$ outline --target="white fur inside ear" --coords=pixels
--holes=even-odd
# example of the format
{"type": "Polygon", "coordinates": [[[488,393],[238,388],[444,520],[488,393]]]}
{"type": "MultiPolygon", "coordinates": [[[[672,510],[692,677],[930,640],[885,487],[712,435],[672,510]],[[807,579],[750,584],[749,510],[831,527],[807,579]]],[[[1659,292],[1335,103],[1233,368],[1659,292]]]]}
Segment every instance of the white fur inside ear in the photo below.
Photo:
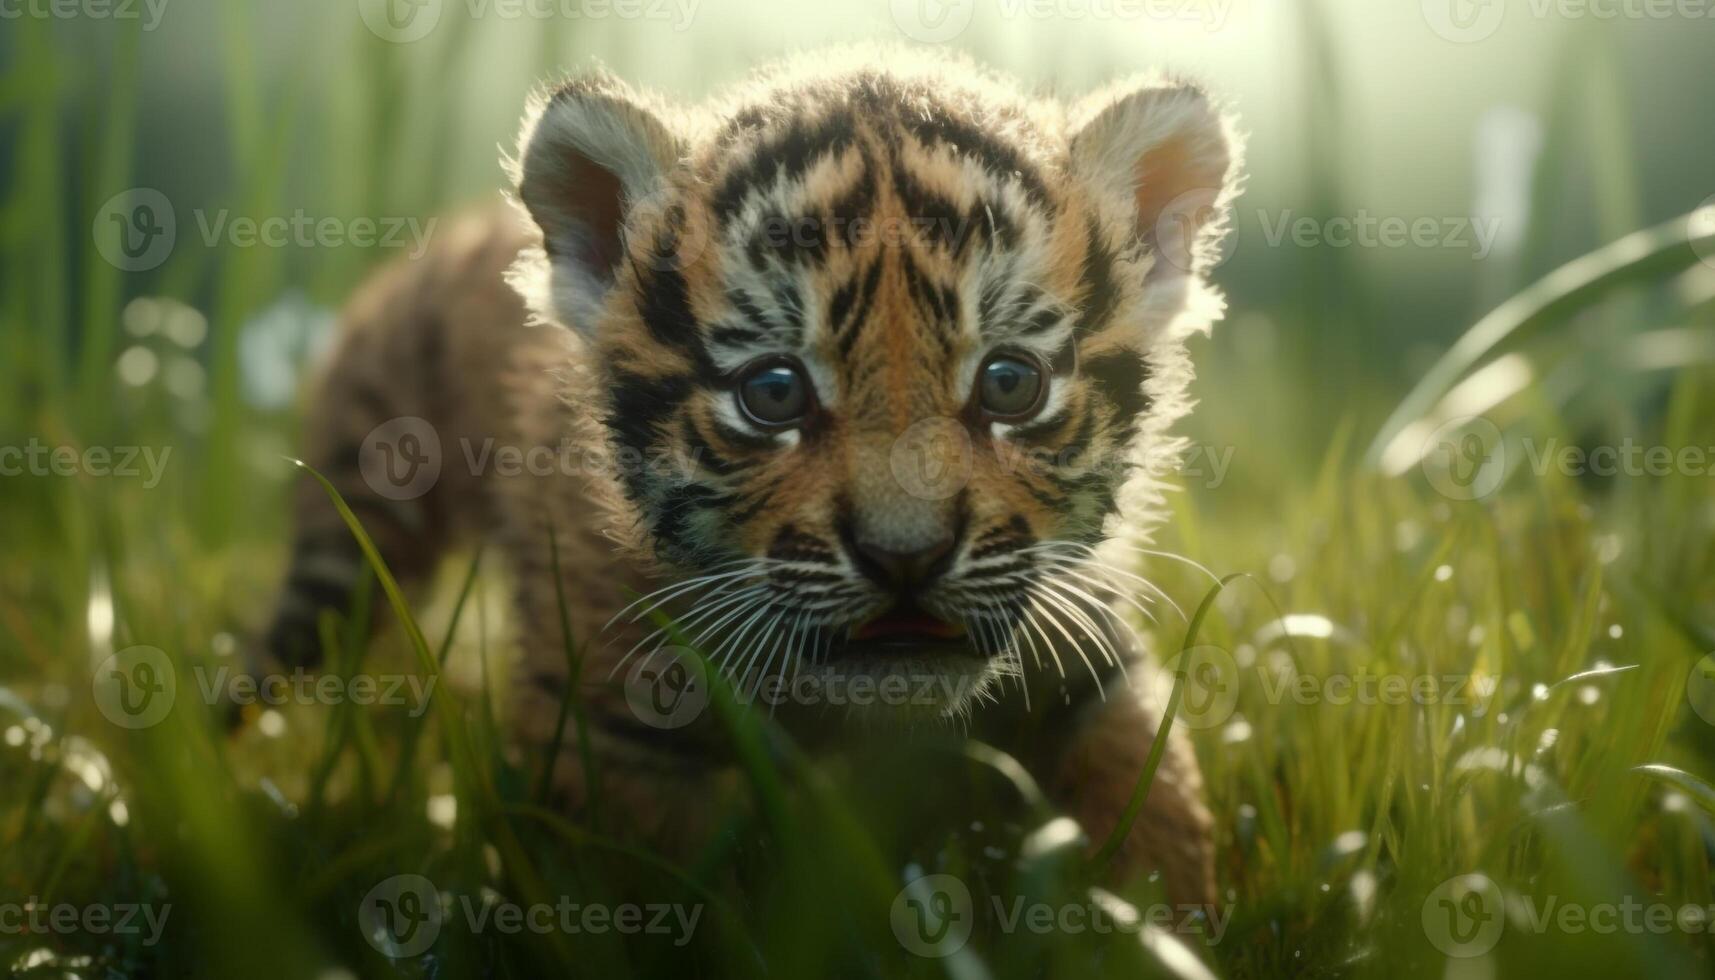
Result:
{"type": "Polygon", "coordinates": [[[623,104],[602,98],[570,97],[549,100],[525,141],[526,152],[539,148],[555,155],[572,153],[585,158],[618,177],[628,199],[635,200],[652,193],[659,185],[665,168],[658,155],[661,151],[641,112],[623,104]]]}
{"type": "Polygon", "coordinates": [[[510,165],[519,198],[542,232],[546,252],[534,274],[521,262],[515,278],[531,287],[525,292],[538,316],[587,333],[602,315],[618,263],[623,259],[625,227],[639,205],[659,195],[679,155],[679,143],[648,103],[616,81],[599,75],[573,82],[553,94],[533,100],[524,120],[516,161],[510,165]]]}
{"type": "Polygon", "coordinates": [[[1158,256],[1151,279],[1174,278],[1199,272],[1218,245],[1236,188],[1240,151],[1239,140],[1229,119],[1202,91],[1191,85],[1144,82],[1098,94],[1087,101],[1080,115],[1086,120],[1072,136],[1072,163],[1102,210],[1140,234],[1158,256]]]}

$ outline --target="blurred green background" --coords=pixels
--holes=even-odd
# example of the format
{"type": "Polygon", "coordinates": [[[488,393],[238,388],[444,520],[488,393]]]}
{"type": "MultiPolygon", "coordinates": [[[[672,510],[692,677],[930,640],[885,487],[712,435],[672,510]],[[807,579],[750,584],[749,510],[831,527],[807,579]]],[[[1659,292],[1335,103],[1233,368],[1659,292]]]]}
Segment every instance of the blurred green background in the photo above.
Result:
{"type": "MultiPolygon", "coordinates": [[[[1447,957],[1423,923],[1436,884],[1481,870],[1513,895],[1709,904],[1715,725],[1695,711],[1715,643],[1715,480],[1705,472],[1608,479],[1522,471],[1520,440],[1715,448],[1711,333],[1715,207],[1715,4],[1315,0],[808,3],[768,0],[518,5],[500,0],[429,0],[409,17],[368,0],[167,0],[157,8],[0,0],[0,444],[171,446],[163,481],[6,475],[0,490],[0,898],[172,902],[180,921],[160,945],[0,933],[0,963],[32,975],[529,975],[552,967],[592,976],[690,969],[708,975],[1133,975],[1510,976],[1532,971],[1709,975],[1709,935],[1511,929],[1493,953],[1447,957]],[[105,725],[89,701],[90,671],[117,648],[145,642],[186,663],[230,657],[264,616],[285,555],[285,500],[298,378],[355,283],[411,246],[249,246],[205,229],[244,217],[428,222],[496,196],[526,94],[544,79],[597,62],[672,99],[694,101],[785,52],[856,40],[946,44],[1069,99],[1130,72],[1167,68],[1201,78],[1240,114],[1250,145],[1230,256],[1215,272],[1231,314],[1192,350],[1200,365],[1193,442],[1233,451],[1222,480],[1187,475],[1162,547],[1250,579],[1227,588],[1200,637],[1247,658],[1287,649],[1302,671],[1450,672],[1500,681],[1499,705],[1284,707],[1250,682],[1236,723],[1196,733],[1218,822],[1232,929],[1189,961],[1120,938],[999,936],[947,961],[906,958],[886,928],[902,867],[951,869],[997,893],[1083,894],[1090,882],[1064,853],[989,865],[1048,815],[967,821],[866,784],[862,767],[817,772],[819,792],[754,828],[763,840],[668,873],[530,808],[534,762],[506,755],[482,685],[505,588],[484,568],[468,614],[450,595],[424,613],[434,647],[446,626],[459,698],[432,726],[421,754],[396,757],[418,732],[385,713],[294,712],[230,740],[210,711],[136,734],[105,725]],[[427,957],[389,959],[361,940],[358,903],[376,880],[408,870],[462,893],[705,896],[721,924],[691,958],[619,944],[449,936],[427,957]],[[1391,412],[1428,376],[1398,424],[1481,414],[1514,448],[1506,485],[1475,500],[1439,495],[1430,469],[1376,463],[1391,412]],[[127,256],[116,236],[143,202],[174,226],[170,249],[127,256]],[[1345,241],[1347,221],[1433,228],[1421,242],[1345,241]],[[1489,339],[1449,356],[1471,325],[1500,306],[1489,339]]],[[[1190,611],[1210,586],[1171,562],[1149,570],[1190,611]]],[[[1159,630],[1166,649],[1200,638],[1171,618],[1159,630]]],[[[373,651],[382,662],[412,663],[397,636],[373,651]]]]}

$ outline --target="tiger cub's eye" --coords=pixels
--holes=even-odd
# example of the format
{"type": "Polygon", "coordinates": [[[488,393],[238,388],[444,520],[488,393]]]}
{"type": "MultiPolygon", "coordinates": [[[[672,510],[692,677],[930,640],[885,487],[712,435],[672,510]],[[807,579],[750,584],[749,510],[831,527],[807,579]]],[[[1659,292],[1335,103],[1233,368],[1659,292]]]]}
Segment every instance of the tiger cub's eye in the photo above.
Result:
{"type": "Polygon", "coordinates": [[[1039,409],[1045,387],[1042,369],[1031,359],[1022,355],[1002,354],[989,359],[980,370],[978,381],[981,408],[990,416],[1002,419],[1019,419],[1039,409]]]}
{"type": "Polygon", "coordinates": [[[759,426],[774,428],[790,425],[802,419],[808,410],[810,402],[809,385],[801,370],[794,365],[776,362],[757,367],[742,377],[737,388],[738,401],[743,412],[759,426]]]}

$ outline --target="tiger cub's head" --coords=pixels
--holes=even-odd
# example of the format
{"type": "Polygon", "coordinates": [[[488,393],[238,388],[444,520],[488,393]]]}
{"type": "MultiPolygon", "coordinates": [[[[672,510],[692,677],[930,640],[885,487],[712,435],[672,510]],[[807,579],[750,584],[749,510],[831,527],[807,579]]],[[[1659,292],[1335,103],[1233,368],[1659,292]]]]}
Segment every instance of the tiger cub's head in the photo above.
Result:
{"type": "Polygon", "coordinates": [[[1202,282],[1239,169],[1233,124],[1197,87],[1152,78],[1135,80],[1068,104],[1031,98],[968,63],[899,52],[845,52],[792,63],[697,111],[675,109],[601,73],[578,77],[542,98],[527,117],[515,168],[518,195],[543,233],[543,251],[525,256],[514,278],[540,316],[578,334],[595,389],[579,391],[619,462],[616,492],[642,546],[687,582],[685,631],[735,674],[812,669],[885,677],[909,671],[959,679],[939,708],[956,709],[998,675],[1048,657],[1100,621],[1092,547],[1151,516],[1160,461],[1176,447],[1165,426],[1186,409],[1184,336],[1218,316],[1221,302],[1202,282]]]}

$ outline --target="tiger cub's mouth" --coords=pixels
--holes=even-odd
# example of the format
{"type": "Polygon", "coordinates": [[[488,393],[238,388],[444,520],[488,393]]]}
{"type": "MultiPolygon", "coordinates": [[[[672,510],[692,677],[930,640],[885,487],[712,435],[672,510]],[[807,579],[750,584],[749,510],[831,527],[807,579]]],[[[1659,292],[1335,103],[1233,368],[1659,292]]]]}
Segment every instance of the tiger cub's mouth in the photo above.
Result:
{"type": "Polygon", "coordinates": [[[835,655],[886,654],[914,653],[924,655],[943,653],[972,652],[967,630],[963,623],[950,622],[927,612],[910,600],[904,599],[852,627],[843,642],[836,645],[835,655]]]}

